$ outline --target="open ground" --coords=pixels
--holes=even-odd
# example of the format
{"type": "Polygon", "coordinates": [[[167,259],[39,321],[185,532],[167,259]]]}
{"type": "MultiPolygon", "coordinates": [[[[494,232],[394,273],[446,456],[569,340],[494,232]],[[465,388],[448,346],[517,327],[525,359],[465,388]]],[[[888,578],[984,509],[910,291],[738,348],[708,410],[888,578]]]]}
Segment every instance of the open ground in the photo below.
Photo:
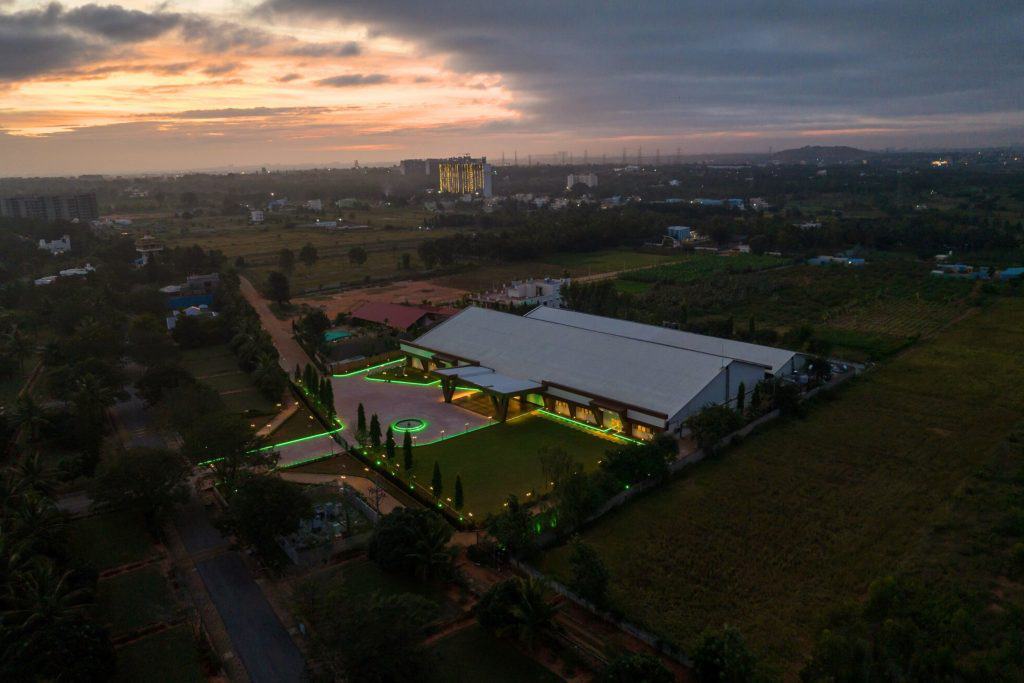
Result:
{"type": "MultiPolygon", "coordinates": [[[[772,425],[716,459],[700,463],[680,478],[611,514],[582,535],[595,546],[611,570],[612,601],[626,616],[685,648],[692,647],[703,629],[735,624],[769,662],[792,674],[804,658],[828,611],[845,601],[862,597],[871,581],[894,571],[941,518],[952,496],[1019,419],[1024,407],[1024,300],[1002,299],[853,383],[832,400],[819,400],[805,419],[772,425]]],[[[568,577],[568,550],[564,546],[546,553],[540,565],[562,580],[568,577]]]]}

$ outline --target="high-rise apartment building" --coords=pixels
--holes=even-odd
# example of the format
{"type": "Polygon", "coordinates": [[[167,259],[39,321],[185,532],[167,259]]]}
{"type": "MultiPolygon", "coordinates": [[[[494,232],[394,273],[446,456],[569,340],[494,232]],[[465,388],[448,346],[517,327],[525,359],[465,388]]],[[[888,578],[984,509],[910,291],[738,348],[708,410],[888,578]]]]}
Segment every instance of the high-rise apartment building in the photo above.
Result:
{"type": "Polygon", "coordinates": [[[50,221],[67,220],[91,221],[99,218],[98,205],[94,192],[72,195],[26,196],[0,198],[0,217],[10,217],[50,221]]]}
{"type": "Polygon", "coordinates": [[[492,194],[491,183],[491,168],[484,156],[478,159],[467,156],[439,160],[437,165],[439,182],[438,188],[440,193],[461,194],[478,194],[489,198],[492,194]]]}

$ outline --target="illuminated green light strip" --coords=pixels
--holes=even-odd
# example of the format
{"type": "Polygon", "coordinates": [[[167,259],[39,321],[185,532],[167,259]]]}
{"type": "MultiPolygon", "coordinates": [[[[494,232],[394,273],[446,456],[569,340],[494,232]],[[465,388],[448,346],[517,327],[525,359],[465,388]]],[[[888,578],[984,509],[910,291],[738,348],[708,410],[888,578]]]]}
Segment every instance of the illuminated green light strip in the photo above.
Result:
{"type": "Polygon", "coordinates": [[[397,384],[424,387],[432,387],[440,384],[440,380],[435,380],[429,383],[419,382],[415,382],[404,380],[397,380],[378,378],[364,377],[365,381],[397,384]]]}
{"type": "MultiPolygon", "coordinates": [[[[298,438],[291,440],[247,451],[248,454],[256,453],[260,453],[301,442],[332,435],[341,431],[346,427],[342,426],[337,429],[321,433],[298,438]]],[[[223,457],[217,457],[197,463],[197,466],[206,466],[223,460],[223,457]]]]}
{"type": "Polygon", "coordinates": [[[496,422],[492,422],[481,425],[459,432],[440,437],[431,441],[416,443],[413,447],[419,447],[432,445],[444,441],[463,436],[482,429],[495,426],[502,423],[496,422]]]}
{"type": "Polygon", "coordinates": [[[321,437],[332,435],[341,431],[345,428],[343,425],[336,429],[312,435],[305,436],[271,445],[263,447],[249,452],[262,452],[267,451],[321,437]]]}
{"type": "Polygon", "coordinates": [[[328,459],[340,454],[341,453],[332,451],[324,454],[314,456],[301,460],[282,465],[278,465],[275,469],[281,470],[282,469],[287,469],[328,459]]]}
{"type": "Polygon", "coordinates": [[[402,418],[391,423],[390,427],[395,431],[401,433],[416,433],[425,430],[430,424],[427,420],[419,418],[402,418]],[[419,420],[419,424],[413,427],[406,427],[398,426],[398,423],[405,420],[419,420]]]}
{"type": "Polygon", "coordinates": [[[616,432],[610,428],[602,429],[590,424],[573,419],[547,410],[542,408],[538,408],[537,412],[549,418],[564,422],[577,427],[611,438],[623,440],[638,445],[644,444],[644,442],[616,432]]]}
{"type": "Polygon", "coordinates": [[[400,363],[405,362],[404,358],[385,362],[377,365],[339,374],[332,374],[332,377],[337,378],[345,378],[376,369],[400,363]]]}

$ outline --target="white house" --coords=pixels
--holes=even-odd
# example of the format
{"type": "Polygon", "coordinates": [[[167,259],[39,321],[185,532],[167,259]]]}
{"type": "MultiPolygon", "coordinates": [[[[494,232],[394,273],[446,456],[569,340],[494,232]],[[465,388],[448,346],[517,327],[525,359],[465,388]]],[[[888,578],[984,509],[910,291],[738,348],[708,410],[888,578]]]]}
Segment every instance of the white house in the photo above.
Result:
{"type": "Polygon", "coordinates": [[[71,248],[70,236],[65,234],[61,239],[50,241],[41,238],[38,243],[38,249],[49,251],[53,255],[60,255],[69,252],[71,248]]]}

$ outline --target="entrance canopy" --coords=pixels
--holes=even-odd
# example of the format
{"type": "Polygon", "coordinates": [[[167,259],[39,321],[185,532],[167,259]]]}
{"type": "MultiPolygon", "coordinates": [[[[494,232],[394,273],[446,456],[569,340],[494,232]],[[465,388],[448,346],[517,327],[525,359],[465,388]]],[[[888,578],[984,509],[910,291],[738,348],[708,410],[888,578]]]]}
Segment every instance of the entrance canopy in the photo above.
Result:
{"type": "Polygon", "coordinates": [[[516,395],[532,391],[538,391],[542,389],[541,385],[535,382],[501,374],[489,368],[474,365],[434,370],[435,374],[449,378],[456,378],[495,394],[506,395],[516,395]]]}

